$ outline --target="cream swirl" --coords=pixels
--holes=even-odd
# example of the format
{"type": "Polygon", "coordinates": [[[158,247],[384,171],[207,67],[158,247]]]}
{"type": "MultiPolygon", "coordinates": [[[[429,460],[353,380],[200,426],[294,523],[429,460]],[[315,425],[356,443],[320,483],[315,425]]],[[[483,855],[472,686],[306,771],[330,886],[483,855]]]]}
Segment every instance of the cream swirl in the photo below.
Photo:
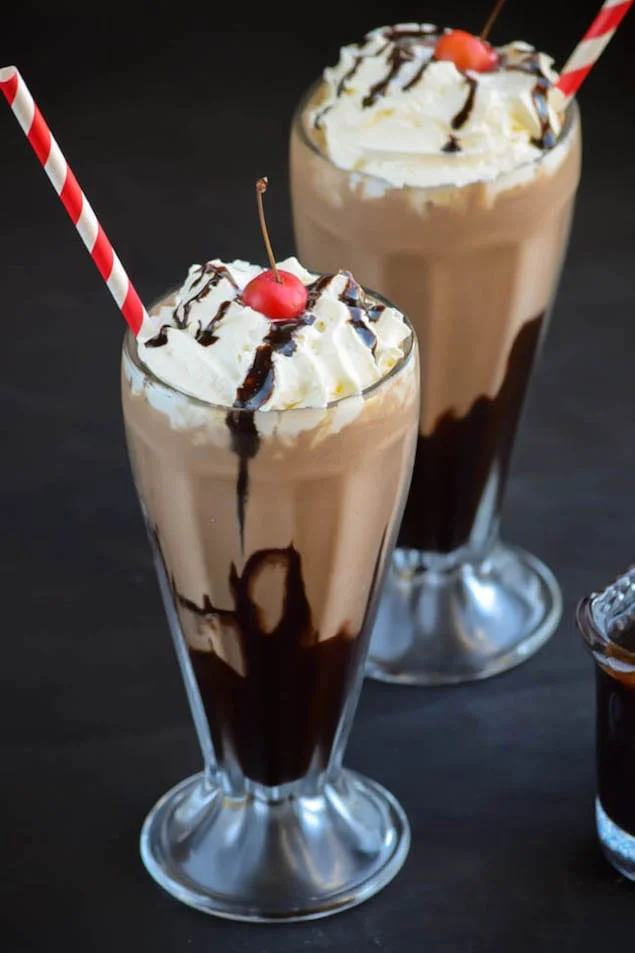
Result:
{"type": "Polygon", "coordinates": [[[332,162],[341,168],[371,174],[396,187],[409,186],[465,185],[478,180],[488,181],[532,161],[555,144],[562,126],[561,97],[555,86],[559,75],[552,69],[553,59],[525,43],[515,42],[497,48],[499,63],[491,72],[460,71],[452,62],[434,59],[435,44],[444,31],[431,24],[400,24],[372,30],[361,43],[341,47],[338,64],[325,69],[319,102],[309,115],[309,122],[332,162]]]}
{"type": "Polygon", "coordinates": [[[338,398],[358,395],[387,374],[402,357],[411,332],[400,311],[368,296],[348,271],[320,277],[304,269],[294,256],[279,263],[278,267],[294,274],[307,286],[309,294],[305,312],[292,321],[274,321],[243,303],[240,291],[264,268],[239,260],[224,264],[220,259],[191,266],[183,286],[169,304],[162,305],[151,314],[148,333],[139,338],[139,356],[155,376],[185,394],[223,407],[269,410],[281,410],[304,407],[323,408],[338,398]]]}

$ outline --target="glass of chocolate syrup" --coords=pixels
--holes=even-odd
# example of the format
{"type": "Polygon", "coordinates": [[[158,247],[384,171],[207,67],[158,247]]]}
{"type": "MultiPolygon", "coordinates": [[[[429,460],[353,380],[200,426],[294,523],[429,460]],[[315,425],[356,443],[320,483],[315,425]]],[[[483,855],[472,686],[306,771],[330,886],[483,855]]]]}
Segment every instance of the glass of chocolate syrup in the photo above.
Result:
{"type": "Polygon", "coordinates": [[[580,601],[577,611],[578,626],[595,663],[596,681],[596,771],[597,775],[596,826],[601,847],[608,861],[626,878],[635,881],[635,565],[602,592],[591,594],[580,601]]]}

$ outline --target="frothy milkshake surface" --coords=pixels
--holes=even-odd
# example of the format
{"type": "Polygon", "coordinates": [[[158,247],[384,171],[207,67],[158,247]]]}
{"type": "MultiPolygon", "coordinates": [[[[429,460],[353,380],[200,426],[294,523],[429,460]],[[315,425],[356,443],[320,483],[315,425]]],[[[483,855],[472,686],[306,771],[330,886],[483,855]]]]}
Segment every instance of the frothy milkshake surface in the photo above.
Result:
{"type": "Polygon", "coordinates": [[[298,277],[308,288],[307,308],[295,319],[274,321],[246,304],[240,296],[247,283],[265,269],[241,260],[225,263],[218,259],[191,266],[184,284],[169,303],[164,303],[152,312],[149,332],[139,343],[139,356],[158,378],[181,392],[223,407],[253,410],[288,410],[294,408],[322,408],[340,398],[358,395],[385,376],[404,355],[404,348],[411,333],[399,310],[369,298],[351,274],[343,271],[321,276],[310,273],[294,258],[288,258],[277,267],[298,277]]]}
{"type": "Polygon", "coordinates": [[[519,40],[494,49],[498,57],[495,68],[486,72],[459,69],[453,62],[434,57],[438,39],[452,31],[429,24],[414,23],[380,27],[369,32],[360,42],[341,47],[338,63],[323,70],[323,87],[309,115],[309,124],[330,160],[340,168],[370,174],[394,186],[461,186],[477,181],[486,181],[527,164],[555,146],[563,123],[562,96],[555,86],[559,78],[550,56],[519,40]]]}

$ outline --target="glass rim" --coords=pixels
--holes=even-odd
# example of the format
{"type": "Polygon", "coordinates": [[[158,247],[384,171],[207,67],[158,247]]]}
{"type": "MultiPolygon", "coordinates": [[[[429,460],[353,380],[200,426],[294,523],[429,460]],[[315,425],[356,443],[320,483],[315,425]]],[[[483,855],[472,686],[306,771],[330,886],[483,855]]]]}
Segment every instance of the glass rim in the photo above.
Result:
{"type": "MultiPolygon", "coordinates": [[[[309,406],[271,409],[261,408],[251,409],[220,404],[197,397],[173,385],[157,376],[141,357],[136,336],[128,326],[125,330],[123,340],[123,350],[125,355],[145,377],[151,381],[152,385],[178,397],[185,398],[188,402],[210,410],[239,415],[246,414],[298,414],[319,411],[329,411],[349,401],[361,399],[365,401],[403,371],[418,348],[418,340],[412,324],[406,314],[395,304],[380,293],[361,285],[366,295],[384,305],[399,311],[410,333],[404,352],[401,357],[387,373],[357,394],[351,394],[336,398],[321,406],[309,406]]],[[[150,313],[179,290],[180,286],[167,291],[153,302],[148,309],[150,313]]],[[[324,276],[324,273],[311,271],[317,277],[324,276]]]]}
{"type": "Polygon", "coordinates": [[[481,184],[494,184],[508,176],[513,176],[524,169],[530,168],[545,161],[554,150],[570,136],[581,115],[577,100],[574,96],[566,107],[565,119],[554,147],[544,151],[538,157],[526,161],[505,172],[499,173],[492,178],[478,178],[461,185],[449,182],[432,185],[396,185],[376,174],[360,170],[350,169],[337,165],[309,134],[303,119],[306,107],[324,81],[320,75],[305,89],[295,107],[292,118],[292,129],[297,130],[302,143],[333,168],[362,182],[381,182],[388,190],[422,192],[428,193],[451,189],[464,189],[481,184]]]}
{"type": "MultiPolygon", "coordinates": [[[[586,645],[598,663],[605,664],[613,661],[627,665],[635,670],[635,651],[620,644],[606,627],[602,625],[595,610],[598,606],[599,601],[616,592],[620,582],[628,574],[622,574],[616,582],[606,587],[603,591],[593,592],[581,599],[576,606],[575,621],[586,645]]],[[[614,619],[619,615],[619,611],[613,612],[609,609],[604,612],[608,619],[614,619]]],[[[615,625],[615,631],[620,632],[619,626],[615,625]]],[[[635,608],[635,599],[632,607],[635,608]]]]}

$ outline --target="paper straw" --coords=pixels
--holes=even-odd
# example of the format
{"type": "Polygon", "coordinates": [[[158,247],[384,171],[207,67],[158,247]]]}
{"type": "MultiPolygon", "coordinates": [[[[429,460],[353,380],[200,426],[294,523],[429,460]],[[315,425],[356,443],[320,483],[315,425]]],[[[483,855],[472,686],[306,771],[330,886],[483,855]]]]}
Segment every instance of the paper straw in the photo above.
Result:
{"type": "Polygon", "coordinates": [[[582,83],[610,41],[623,18],[635,0],[605,0],[598,14],[560,72],[560,77],[557,87],[565,95],[567,102],[576,94],[582,83]]]}
{"type": "Polygon", "coordinates": [[[17,68],[10,66],[0,69],[0,87],[21,127],[68,213],[113,297],[133,332],[136,336],[148,318],[147,312],[85,196],[17,68]]]}

